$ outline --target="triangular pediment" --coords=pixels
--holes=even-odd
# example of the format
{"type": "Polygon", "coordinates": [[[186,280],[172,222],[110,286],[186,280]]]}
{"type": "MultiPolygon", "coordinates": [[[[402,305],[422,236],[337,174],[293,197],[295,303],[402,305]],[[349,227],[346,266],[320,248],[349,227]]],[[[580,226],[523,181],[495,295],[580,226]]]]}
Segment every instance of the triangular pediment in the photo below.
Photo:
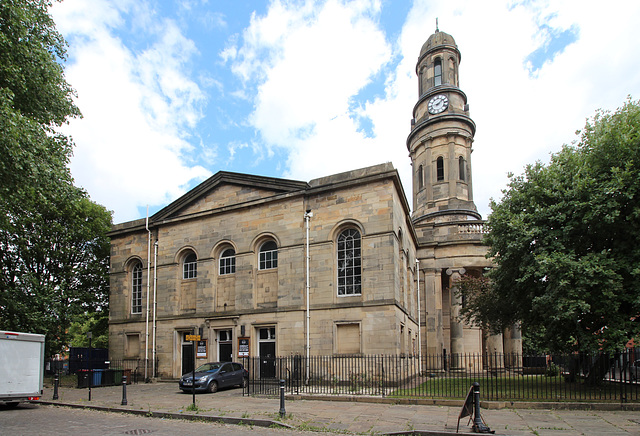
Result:
{"type": "Polygon", "coordinates": [[[306,182],[226,172],[219,172],[214,175],[154,215],[150,220],[155,221],[185,217],[216,210],[237,206],[246,205],[292,192],[303,190],[309,187],[306,182]]]}

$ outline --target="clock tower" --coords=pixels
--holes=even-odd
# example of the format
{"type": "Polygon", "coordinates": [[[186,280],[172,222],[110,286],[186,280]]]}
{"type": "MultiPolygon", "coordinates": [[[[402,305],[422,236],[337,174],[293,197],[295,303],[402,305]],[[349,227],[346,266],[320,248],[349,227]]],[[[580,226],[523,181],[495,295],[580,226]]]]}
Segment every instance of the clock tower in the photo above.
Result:
{"type": "MultiPolygon", "coordinates": [[[[413,109],[412,127],[406,142],[413,166],[413,210],[411,219],[417,238],[417,259],[423,283],[418,283],[426,315],[420,321],[424,350],[429,354],[449,356],[448,367],[461,370],[465,368],[463,357],[465,353],[483,353],[492,343],[491,352],[502,352],[502,337],[489,336],[485,345],[482,332],[478,327],[464,324],[459,317],[462,300],[457,288],[458,282],[463,275],[481,276],[491,265],[491,260],[486,258],[487,247],[483,245],[484,224],[473,200],[471,156],[476,125],[470,117],[466,94],[459,87],[459,69],[461,55],[453,36],[437,30],[431,35],[421,48],[416,67],[418,79],[418,100],[413,109]]],[[[509,338],[508,345],[517,342],[509,338]]]]}
{"type": "Polygon", "coordinates": [[[452,36],[437,29],[422,47],[416,66],[416,72],[419,78],[419,98],[413,110],[412,128],[407,141],[413,168],[413,222],[418,227],[422,224],[430,224],[480,218],[473,200],[471,165],[472,145],[476,127],[469,115],[469,108],[466,95],[459,87],[459,69],[461,54],[452,36]]]}

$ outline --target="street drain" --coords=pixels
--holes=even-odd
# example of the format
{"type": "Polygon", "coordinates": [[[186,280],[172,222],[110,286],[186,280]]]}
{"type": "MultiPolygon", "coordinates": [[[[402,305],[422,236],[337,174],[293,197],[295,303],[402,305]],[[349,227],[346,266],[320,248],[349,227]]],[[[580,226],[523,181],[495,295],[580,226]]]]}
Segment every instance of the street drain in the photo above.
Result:
{"type": "Polygon", "coordinates": [[[135,429],[133,430],[125,431],[124,434],[131,435],[140,435],[152,433],[155,430],[147,429],[135,429]]]}

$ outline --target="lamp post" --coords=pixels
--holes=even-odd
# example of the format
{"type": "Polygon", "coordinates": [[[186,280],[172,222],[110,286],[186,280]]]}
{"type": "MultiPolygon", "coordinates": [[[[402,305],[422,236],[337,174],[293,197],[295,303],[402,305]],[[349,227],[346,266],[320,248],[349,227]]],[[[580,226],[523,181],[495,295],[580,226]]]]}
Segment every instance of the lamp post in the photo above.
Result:
{"type": "Polygon", "coordinates": [[[92,347],[91,345],[92,337],[92,333],[90,330],[87,334],[89,341],[88,363],[89,376],[89,380],[88,389],[89,387],[88,401],[91,401],[91,391],[93,375],[92,373],[91,362],[92,347]]]}

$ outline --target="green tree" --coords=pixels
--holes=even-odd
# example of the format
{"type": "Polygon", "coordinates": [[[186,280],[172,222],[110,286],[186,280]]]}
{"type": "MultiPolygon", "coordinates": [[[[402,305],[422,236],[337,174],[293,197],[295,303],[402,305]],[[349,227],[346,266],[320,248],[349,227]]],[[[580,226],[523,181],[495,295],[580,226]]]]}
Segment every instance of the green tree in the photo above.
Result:
{"type": "Polygon", "coordinates": [[[543,334],[542,340],[553,351],[572,351],[619,350],[640,332],[640,245],[637,240],[640,232],[640,104],[629,98],[622,107],[613,113],[598,111],[579,133],[580,141],[552,155],[549,165],[538,163],[527,166],[523,175],[515,177],[510,174],[510,182],[500,203],[492,200],[486,242],[497,266],[488,274],[492,285],[481,290],[482,298],[468,298],[462,313],[469,321],[488,323],[497,330],[520,321],[529,331],[543,334]]]}
{"type": "Polygon", "coordinates": [[[92,332],[92,338],[91,346],[95,348],[108,348],[109,343],[108,332],[108,311],[98,311],[91,313],[86,313],[77,317],[69,328],[70,342],[70,347],[89,347],[89,341],[87,333],[92,332]]]}
{"type": "Polygon", "coordinates": [[[111,224],[111,215],[105,208],[92,202],[84,191],[74,186],[68,166],[73,147],[72,140],[59,132],[59,127],[81,113],[73,102],[74,92],[64,78],[65,43],[48,12],[51,2],[42,0],[3,0],[0,4],[0,254],[0,328],[41,333],[46,333],[47,354],[59,353],[67,343],[68,329],[74,317],[106,305],[109,244],[106,234],[111,224]]]}

